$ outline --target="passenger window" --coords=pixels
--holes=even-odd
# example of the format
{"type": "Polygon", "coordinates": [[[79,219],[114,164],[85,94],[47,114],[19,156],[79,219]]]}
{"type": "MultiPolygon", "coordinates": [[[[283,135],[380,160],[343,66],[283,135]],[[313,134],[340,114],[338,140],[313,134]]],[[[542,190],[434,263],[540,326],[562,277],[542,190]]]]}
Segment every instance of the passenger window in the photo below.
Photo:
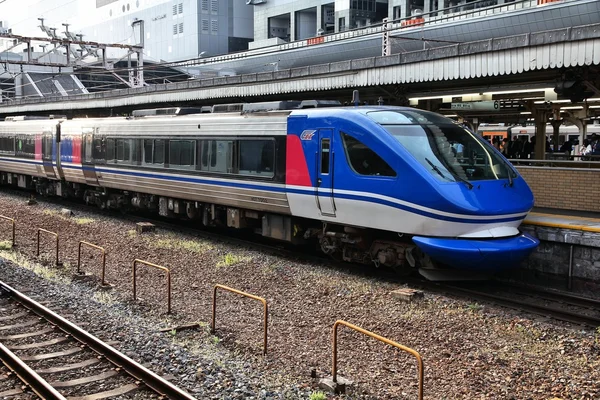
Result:
{"type": "Polygon", "coordinates": [[[106,158],[107,162],[114,162],[115,158],[115,139],[107,139],[106,142],[106,158]]]}
{"type": "Polygon", "coordinates": [[[274,177],[274,141],[270,140],[239,140],[239,173],[243,175],[256,175],[270,177],[274,177]]]}
{"type": "Polygon", "coordinates": [[[51,160],[52,158],[53,142],[53,138],[51,134],[44,134],[42,141],[42,149],[43,159],[46,160],[51,160]]]}
{"type": "MultiPolygon", "coordinates": [[[[145,139],[144,142],[144,149],[143,162],[146,164],[164,164],[164,140],[157,140],[145,139]]],[[[137,155],[137,143],[134,146],[134,151],[137,155]]]]}
{"type": "Polygon", "coordinates": [[[380,157],[376,153],[361,142],[353,137],[344,133],[341,133],[344,145],[347,160],[352,169],[357,173],[361,175],[374,176],[380,176],[393,177],[397,176],[396,172],[380,157]]]}
{"type": "Polygon", "coordinates": [[[116,160],[118,161],[122,161],[126,160],[125,155],[124,140],[122,139],[116,139],[116,160]]]}
{"type": "Polygon", "coordinates": [[[165,152],[165,141],[161,139],[162,140],[156,140],[154,141],[153,162],[155,164],[164,164],[165,152]]]}
{"type": "Polygon", "coordinates": [[[105,159],[105,151],[106,153],[105,144],[106,141],[105,138],[94,136],[93,143],[93,157],[94,161],[98,163],[98,162],[103,163],[105,159]]]}
{"type": "Polygon", "coordinates": [[[93,134],[90,132],[93,132],[93,129],[89,128],[84,128],[85,142],[85,162],[89,162],[89,163],[93,162],[93,134]]]}
{"type": "Polygon", "coordinates": [[[0,152],[4,154],[9,154],[14,155],[15,147],[15,139],[11,137],[2,137],[4,138],[0,138],[0,152]]]}
{"type": "Polygon", "coordinates": [[[232,165],[233,141],[227,140],[220,140],[218,141],[212,141],[211,150],[211,163],[210,171],[220,172],[225,173],[232,173],[232,165]]]}
{"type": "Polygon", "coordinates": [[[321,141],[321,174],[329,174],[330,156],[330,139],[328,138],[323,138],[321,141]]]}
{"type": "Polygon", "coordinates": [[[144,141],[144,155],[143,162],[147,164],[151,164],[153,160],[153,140],[149,140],[147,139],[145,140],[144,141]]]}
{"type": "Polygon", "coordinates": [[[131,148],[131,160],[132,164],[139,164],[140,158],[140,142],[142,142],[138,139],[132,139],[130,140],[131,148]]]}
{"type": "Polygon", "coordinates": [[[207,170],[208,168],[209,148],[209,141],[201,141],[201,170],[207,170]]]}
{"type": "Polygon", "coordinates": [[[211,153],[211,167],[215,167],[216,165],[217,144],[217,142],[215,141],[210,141],[211,145],[210,151],[211,153]]]}
{"type": "Polygon", "coordinates": [[[183,140],[171,140],[169,143],[170,148],[169,157],[169,166],[180,166],[189,167],[195,165],[195,141],[183,140]]]}

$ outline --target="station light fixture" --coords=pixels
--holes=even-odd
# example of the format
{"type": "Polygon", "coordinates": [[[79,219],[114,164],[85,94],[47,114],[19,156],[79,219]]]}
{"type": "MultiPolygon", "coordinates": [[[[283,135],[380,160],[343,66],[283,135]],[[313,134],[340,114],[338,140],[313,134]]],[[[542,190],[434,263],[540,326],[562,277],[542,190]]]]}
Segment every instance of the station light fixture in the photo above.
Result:
{"type": "MultiPolygon", "coordinates": [[[[571,103],[571,101],[569,100],[552,100],[551,103],[571,103]]],[[[543,104],[547,102],[548,101],[535,101],[534,104],[543,104]]]]}
{"type": "Polygon", "coordinates": [[[511,94],[527,93],[536,92],[546,91],[549,90],[553,90],[553,88],[532,88],[530,89],[524,89],[512,90],[500,91],[484,92],[481,94],[486,95],[492,95],[511,94]]]}
{"type": "Polygon", "coordinates": [[[560,110],[582,110],[583,108],[583,106],[568,106],[564,107],[561,107],[560,110]]]}

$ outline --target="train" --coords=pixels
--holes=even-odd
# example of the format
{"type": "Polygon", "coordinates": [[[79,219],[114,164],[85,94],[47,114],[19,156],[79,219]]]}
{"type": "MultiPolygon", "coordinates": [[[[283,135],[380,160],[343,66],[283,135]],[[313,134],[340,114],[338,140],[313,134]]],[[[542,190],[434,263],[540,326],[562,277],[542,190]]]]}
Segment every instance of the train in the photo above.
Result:
{"type": "MultiPolygon", "coordinates": [[[[491,143],[495,140],[501,141],[506,138],[511,139],[516,136],[517,138],[526,137],[530,140],[535,136],[536,128],[532,125],[528,125],[524,126],[520,125],[492,124],[481,124],[476,132],[491,143]]],[[[546,129],[546,135],[551,145],[551,149],[558,148],[567,140],[577,145],[579,143],[580,135],[578,127],[574,125],[562,125],[559,129],[559,139],[557,147],[554,144],[553,128],[551,124],[547,124],[546,129]]],[[[597,123],[587,124],[587,138],[590,139],[592,134],[600,135],[600,124],[597,123]]]]}
{"type": "Polygon", "coordinates": [[[216,226],[248,230],[267,238],[298,245],[313,245],[329,256],[342,261],[389,267],[403,273],[416,271],[432,280],[468,279],[516,267],[540,242],[518,228],[533,206],[533,193],[514,167],[485,140],[450,119],[434,113],[406,107],[384,106],[340,106],[336,101],[308,100],[222,105],[210,107],[137,110],[127,117],[86,118],[47,118],[7,117],[0,125],[0,184],[33,190],[40,195],[76,198],[105,209],[143,209],[164,216],[196,221],[199,226],[216,226]]]}

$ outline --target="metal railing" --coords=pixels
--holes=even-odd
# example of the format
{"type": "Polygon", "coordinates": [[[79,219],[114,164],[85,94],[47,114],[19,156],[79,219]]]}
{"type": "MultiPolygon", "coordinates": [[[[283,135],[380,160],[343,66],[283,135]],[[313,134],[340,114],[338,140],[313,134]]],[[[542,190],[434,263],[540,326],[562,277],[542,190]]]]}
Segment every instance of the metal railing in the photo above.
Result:
{"type": "Polygon", "coordinates": [[[167,279],[167,284],[168,300],[167,298],[168,305],[168,309],[167,313],[170,314],[171,312],[171,278],[170,271],[168,268],[148,262],[143,260],[135,259],[133,262],[133,297],[135,301],[137,298],[136,294],[137,290],[136,279],[136,267],[138,263],[154,268],[165,271],[167,279]]]}
{"type": "Polygon", "coordinates": [[[102,265],[101,282],[102,286],[106,286],[105,278],[106,256],[106,250],[102,247],[93,244],[85,241],[80,241],[79,244],[78,249],[77,272],[79,274],[83,274],[80,268],[81,264],[81,256],[82,244],[102,251],[102,265]]]}
{"type": "Polygon", "coordinates": [[[423,400],[424,367],[422,359],[419,353],[412,349],[392,341],[386,338],[371,332],[352,324],[342,320],[338,320],[334,323],[333,330],[333,355],[332,376],[333,382],[337,382],[337,329],[339,325],[343,325],[360,333],[364,334],[377,340],[397,348],[412,355],[417,359],[419,380],[419,399],[423,400]]]}
{"type": "Polygon", "coordinates": [[[12,232],[11,247],[12,249],[15,245],[15,236],[16,228],[15,219],[0,215],[0,219],[6,220],[12,223],[12,232]]]}
{"type": "Polygon", "coordinates": [[[217,284],[214,288],[213,294],[212,313],[211,333],[214,334],[215,330],[216,310],[216,299],[217,289],[221,289],[247,297],[253,299],[257,300],[263,303],[264,307],[264,328],[263,351],[263,355],[266,355],[267,351],[267,337],[268,315],[268,307],[267,303],[265,299],[254,295],[231,288],[223,285],[217,284]]]}
{"type": "Polygon", "coordinates": [[[41,228],[37,228],[37,244],[36,257],[39,257],[40,251],[40,233],[42,232],[55,236],[56,240],[56,246],[55,253],[56,257],[55,264],[57,266],[59,266],[59,236],[57,233],[53,232],[41,228]]]}

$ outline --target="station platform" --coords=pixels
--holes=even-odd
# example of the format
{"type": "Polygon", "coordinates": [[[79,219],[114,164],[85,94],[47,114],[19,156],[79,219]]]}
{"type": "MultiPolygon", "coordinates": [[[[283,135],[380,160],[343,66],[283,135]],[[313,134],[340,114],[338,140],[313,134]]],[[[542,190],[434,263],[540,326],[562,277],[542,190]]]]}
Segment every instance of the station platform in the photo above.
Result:
{"type": "Polygon", "coordinates": [[[588,232],[600,233],[600,213],[582,212],[567,210],[550,209],[538,208],[534,208],[527,216],[523,223],[525,225],[540,226],[554,228],[567,229],[588,232]]]}

